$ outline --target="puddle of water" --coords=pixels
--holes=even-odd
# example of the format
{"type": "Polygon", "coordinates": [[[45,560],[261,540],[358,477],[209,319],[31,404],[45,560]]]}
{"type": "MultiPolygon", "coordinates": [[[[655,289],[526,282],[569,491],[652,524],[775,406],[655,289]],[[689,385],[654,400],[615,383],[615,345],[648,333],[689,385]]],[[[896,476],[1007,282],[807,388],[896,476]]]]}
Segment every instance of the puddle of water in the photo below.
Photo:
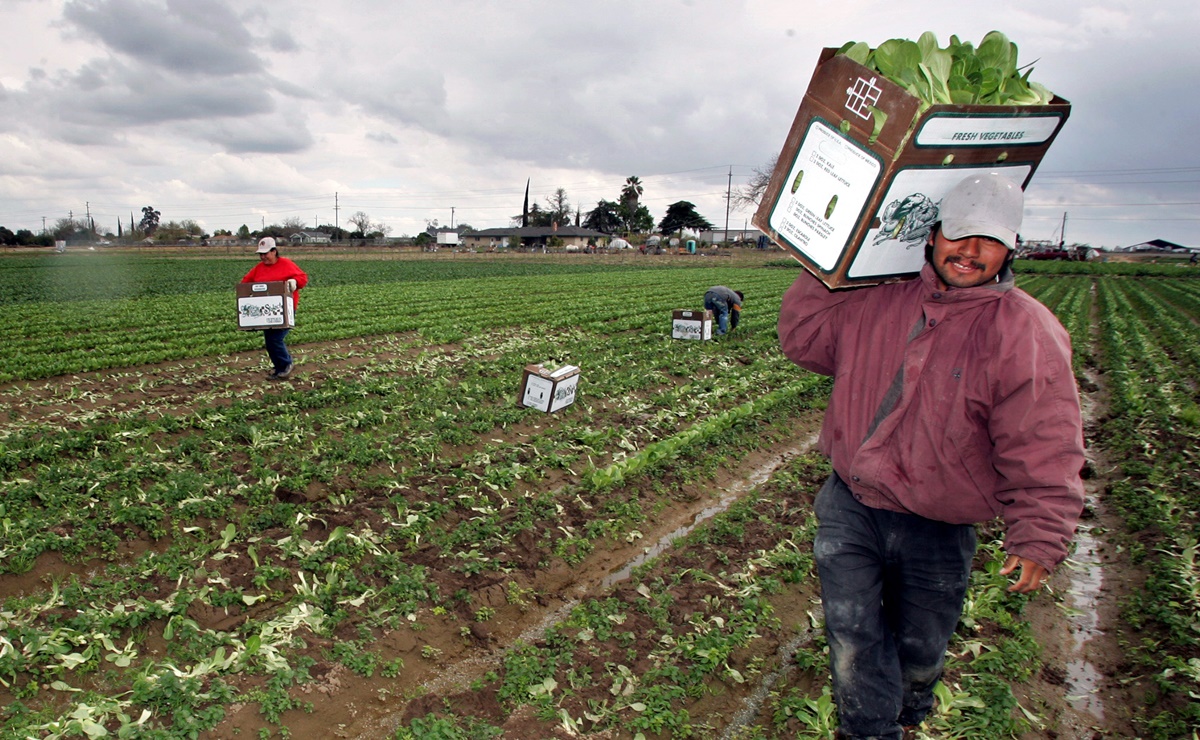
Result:
{"type": "MultiPolygon", "coordinates": [[[[1080,654],[1085,643],[1092,638],[1103,633],[1098,626],[1099,619],[1097,608],[1103,581],[1102,567],[1098,553],[1099,543],[1090,526],[1079,525],[1076,535],[1077,548],[1071,559],[1070,585],[1068,593],[1072,611],[1068,618],[1076,653],[1080,654]]],[[[1087,712],[1100,720],[1104,720],[1104,706],[1096,693],[1102,680],[1100,673],[1090,662],[1081,658],[1067,662],[1066,667],[1067,699],[1076,710],[1087,712]]],[[[1090,495],[1087,502],[1089,506],[1095,508],[1100,505],[1090,495]]]]}
{"type": "Polygon", "coordinates": [[[1090,714],[1100,721],[1104,720],[1104,706],[1102,701],[1095,691],[1103,678],[1092,664],[1084,660],[1069,661],[1066,666],[1068,692],[1066,698],[1073,708],[1090,714]],[[1083,693],[1078,692],[1080,688],[1086,689],[1083,693]]]}
{"type": "Polygon", "coordinates": [[[1078,650],[1087,641],[1102,632],[1098,627],[1099,616],[1096,610],[1103,582],[1102,568],[1097,553],[1098,541],[1091,533],[1091,527],[1080,526],[1076,534],[1077,548],[1073,557],[1076,567],[1071,574],[1069,593],[1073,607],[1076,611],[1069,619],[1075,640],[1075,646],[1078,650]]]}

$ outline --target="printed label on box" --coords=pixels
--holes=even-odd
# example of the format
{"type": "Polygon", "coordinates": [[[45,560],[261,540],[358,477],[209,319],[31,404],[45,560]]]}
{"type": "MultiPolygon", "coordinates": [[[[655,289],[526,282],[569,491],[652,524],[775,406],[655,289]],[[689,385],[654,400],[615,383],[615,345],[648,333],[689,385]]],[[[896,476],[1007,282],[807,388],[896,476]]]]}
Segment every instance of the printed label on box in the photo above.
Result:
{"type": "Polygon", "coordinates": [[[695,340],[706,340],[711,338],[711,332],[712,322],[703,320],[673,319],[672,328],[672,338],[676,339],[695,340]]]}
{"type": "Polygon", "coordinates": [[[285,296],[253,296],[238,299],[238,314],[239,326],[246,327],[269,327],[282,326],[286,324],[287,313],[285,304],[289,299],[285,296]]]}
{"type": "Polygon", "coordinates": [[[925,261],[925,246],[934,225],[939,219],[940,201],[947,191],[974,171],[998,172],[1015,182],[1024,182],[1031,172],[1030,165],[1022,164],[1006,167],[914,168],[898,171],[882,201],[878,217],[879,226],[869,230],[847,273],[851,279],[920,271],[925,261]]]}
{"type": "Polygon", "coordinates": [[[814,120],[808,129],[769,220],[770,227],[824,270],[833,270],[852,236],[862,211],[876,186],[882,167],[876,157],[840,135],[823,121],[814,120]]]}
{"type": "Polygon", "coordinates": [[[555,381],[533,374],[527,376],[524,392],[522,399],[522,405],[538,409],[542,411],[549,411],[552,399],[552,392],[555,381]]]}
{"type": "Polygon", "coordinates": [[[549,408],[549,411],[553,412],[571,404],[575,401],[578,383],[580,375],[576,374],[558,383],[553,392],[549,408]]]}
{"type": "Polygon", "coordinates": [[[1052,137],[1063,123],[1063,115],[1051,114],[1018,117],[1006,116],[972,116],[952,114],[933,114],[923,123],[914,140],[917,147],[986,146],[998,146],[1035,145],[1044,143],[1052,137]]]}
{"type": "Polygon", "coordinates": [[[672,314],[672,339],[707,340],[712,338],[712,330],[714,318],[711,309],[697,310],[675,309],[672,314]]]}

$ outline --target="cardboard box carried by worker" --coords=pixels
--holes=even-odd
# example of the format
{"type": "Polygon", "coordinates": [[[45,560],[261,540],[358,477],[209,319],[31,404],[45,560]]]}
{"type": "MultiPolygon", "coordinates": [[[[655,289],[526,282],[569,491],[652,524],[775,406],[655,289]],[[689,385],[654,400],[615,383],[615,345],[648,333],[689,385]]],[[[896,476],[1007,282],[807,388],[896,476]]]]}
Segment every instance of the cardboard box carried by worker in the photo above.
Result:
{"type": "Polygon", "coordinates": [[[237,303],[238,329],[243,330],[286,329],[295,328],[295,319],[294,304],[291,292],[287,290],[286,281],[239,283],[236,290],[237,303]]]}
{"type": "Polygon", "coordinates": [[[891,282],[916,275],[924,263],[925,244],[943,194],[973,171],[996,171],[1025,187],[1070,113],[1070,103],[1055,95],[1046,105],[975,105],[935,104],[922,109],[922,100],[878,73],[829,47],[823,50],[752,223],[832,288],[891,282]]]}

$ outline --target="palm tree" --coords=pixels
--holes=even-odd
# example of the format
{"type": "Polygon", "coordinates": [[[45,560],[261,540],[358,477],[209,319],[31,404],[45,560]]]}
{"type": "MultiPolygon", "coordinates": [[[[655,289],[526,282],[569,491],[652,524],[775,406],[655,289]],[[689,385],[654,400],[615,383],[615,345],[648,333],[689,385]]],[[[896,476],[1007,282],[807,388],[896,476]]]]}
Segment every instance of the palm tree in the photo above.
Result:
{"type": "Polygon", "coordinates": [[[627,205],[632,210],[636,210],[639,203],[640,196],[644,191],[638,176],[631,176],[626,179],[625,184],[621,192],[621,203],[627,205]]]}

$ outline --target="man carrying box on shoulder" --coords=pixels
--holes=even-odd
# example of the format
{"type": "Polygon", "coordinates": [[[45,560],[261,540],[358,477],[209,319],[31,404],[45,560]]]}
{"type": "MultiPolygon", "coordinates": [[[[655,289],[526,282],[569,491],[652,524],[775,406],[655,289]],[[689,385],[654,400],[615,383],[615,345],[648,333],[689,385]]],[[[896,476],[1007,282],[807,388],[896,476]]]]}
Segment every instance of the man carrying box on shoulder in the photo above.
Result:
{"type": "Polygon", "coordinates": [[[832,292],[805,270],[784,296],[778,328],[782,351],[800,367],[835,378],[819,443],[835,471],[819,492],[814,506],[820,524],[813,548],[820,578],[835,700],[839,709],[840,738],[897,740],[910,737],[931,709],[946,650],[960,616],[976,545],[975,523],[1003,518],[1007,557],[1000,574],[1018,573],[1009,591],[1032,594],[1066,556],[1083,503],[1082,469],[1084,458],[1080,404],[1072,370],[1069,335],[1050,311],[1015,285],[1011,263],[1022,218],[1023,196],[1019,186],[994,172],[969,175],[946,194],[926,248],[926,262],[917,280],[832,292]]]}
{"type": "MultiPolygon", "coordinates": [[[[274,237],[263,237],[259,242],[256,252],[260,261],[242,279],[241,283],[262,282],[286,282],[294,310],[298,307],[298,293],[307,283],[307,275],[292,260],[279,256],[274,237]]],[[[263,331],[265,348],[273,365],[273,369],[268,378],[274,380],[283,380],[289,377],[293,368],[292,358],[284,341],[291,329],[285,328],[278,329],[268,328],[263,331]]]]}

